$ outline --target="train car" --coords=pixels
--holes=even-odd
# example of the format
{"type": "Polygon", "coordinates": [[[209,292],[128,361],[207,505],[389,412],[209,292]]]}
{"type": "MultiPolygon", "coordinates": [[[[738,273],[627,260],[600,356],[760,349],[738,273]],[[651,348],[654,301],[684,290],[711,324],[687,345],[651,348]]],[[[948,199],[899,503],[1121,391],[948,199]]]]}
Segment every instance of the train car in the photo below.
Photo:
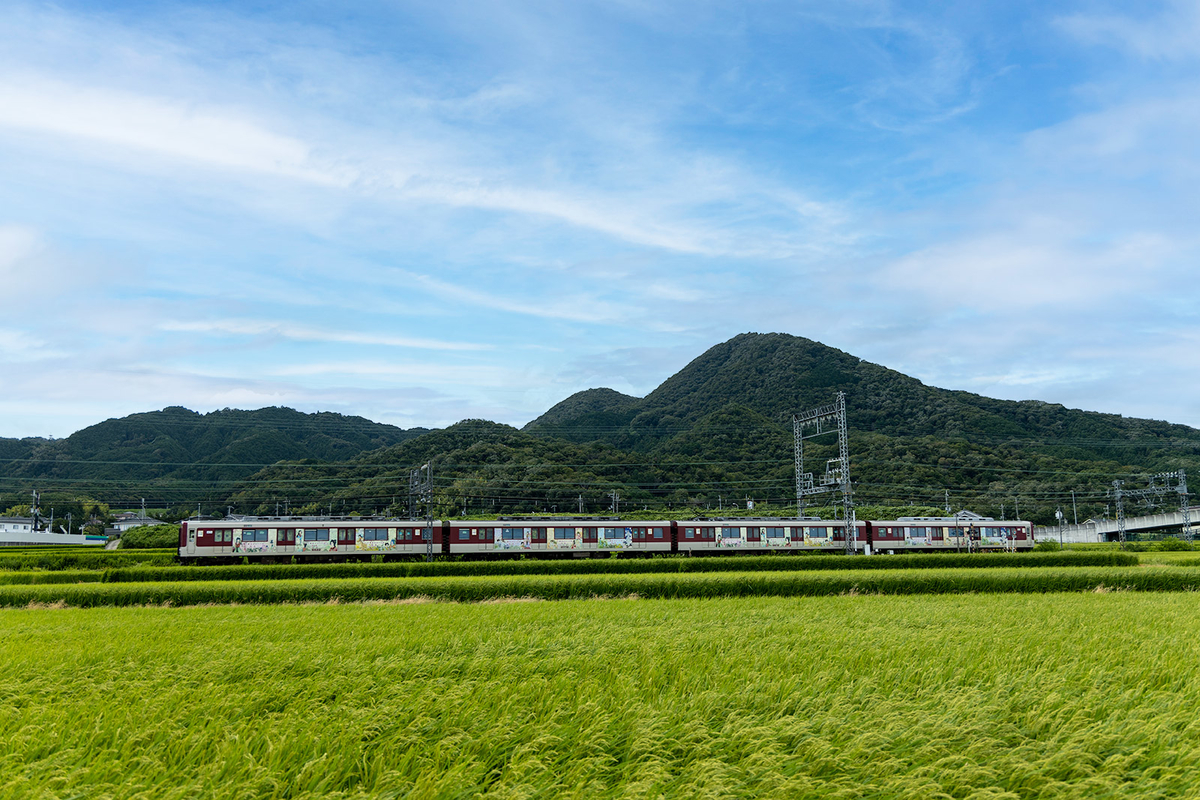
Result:
{"type": "MultiPolygon", "coordinates": [[[[583,557],[602,553],[715,555],[775,552],[845,552],[845,524],[840,520],[755,518],[682,521],[622,521],[610,519],[538,518],[488,521],[440,520],[432,522],[432,550],[435,555],[496,558],[525,554],[544,557],[583,557]]],[[[429,523],[421,520],[275,517],[246,517],[221,520],[189,520],[180,525],[179,558],[224,558],[245,557],[260,561],[282,556],[302,560],[352,560],[381,555],[387,558],[422,557],[428,552],[424,537],[429,523]]],[[[884,553],[951,551],[1021,551],[1033,549],[1032,524],[1027,521],[1000,521],[975,515],[856,522],[855,552],[884,553]]]]}
{"type": "Polygon", "coordinates": [[[903,517],[897,520],[870,521],[868,536],[874,551],[885,553],[932,551],[1025,551],[1033,548],[1032,523],[1028,521],[1007,521],[971,515],[942,517],[903,517]]]}
{"type": "Polygon", "coordinates": [[[636,521],[534,518],[492,521],[451,520],[447,523],[450,555],[485,555],[498,556],[521,553],[548,556],[585,556],[594,553],[624,551],[635,553],[672,552],[671,523],[666,521],[636,521]]]}
{"type": "MultiPolygon", "coordinates": [[[[181,523],[179,549],[180,558],[221,557],[242,556],[255,559],[283,556],[340,557],[358,556],[365,558],[375,554],[423,555],[427,552],[424,537],[428,523],[420,520],[315,519],[311,518],[282,517],[278,518],[237,518],[222,520],[189,520],[181,523]]],[[[434,552],[441,554],[446,545],[442,521],[433,521],[432,533],[434,552]]]]}
{"type": "MultiPolygon", "coordinates": [[[[728,553],[760,553],[773,550],[845,552],[845,524],[841,521],[821,520],[817,518],[787,519],[740,519],[677,522],[677,551],[697,555],[728,553]]],[[[858,522],[856,526],[857,535],[855,549],[861,552],[866,541],[866,522],[858,522]]]]}

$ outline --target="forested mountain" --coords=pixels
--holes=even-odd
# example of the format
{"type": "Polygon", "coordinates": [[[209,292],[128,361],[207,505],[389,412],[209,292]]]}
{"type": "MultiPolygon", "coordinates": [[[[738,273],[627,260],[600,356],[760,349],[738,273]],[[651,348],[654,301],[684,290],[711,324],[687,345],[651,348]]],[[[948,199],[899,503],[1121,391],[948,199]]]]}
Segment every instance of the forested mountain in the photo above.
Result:
{"type": "MultiPolygon", "coordinates": [[[[1060,506],[1081,519],[1104,513],[1111,480],[1182,468],[1200,470],[1200,431],[1184,426],[1074,410],[1039,402],[1010,402],[926,386],[919,381],[809,340],[791,336],[746,334],[712,348],[642,400],[603,388],[575,394],[520,430],[492,423],[469,421],[363,455],[343,465],[280,464],[253,477],[230,500],[240,507],[266,509],[281,496],[326,508],[404,513],[409,468],[428,462],[434,466],[438,513],[547,511],[583,508],[592,513],[611,507],[613,491],[630,507],[714,509],[751,498],[780,506],[794,501],[794,467],[791,413],[833,402],[837,391],[847,392],[852,471],[858,501],[875,505],[968,508],[990,515],[1021,516],[1047,523],[1060,506]]],[[[806,445],[806,468],[820,475],[836,444],[833,435],[806,445]]]]}
{"type": "Polygon", "coordinates": [[[1132,445],[1142,449],[1143,456],[1165,444],[1200,447],[1200,430],[1181,425],[1075,410],[1037,401],[1001,401],[970,393],[929,387],[918,380],[811,340],[783,334],[743,334],[708,350],[644,398],[636,401],[608,390],[590,390],[572,396],[526,426],[525,431],[577,441],[606,441],[628,449],[651,450],[676,437],[690,438],[693,427],[705,417],[731,406],[744,407],[767,421],[790,428],[790,414],[831,402],[837,391],[846,391],[851,429],[897,437],[928,437],[986,445],[1025,444],[1068,457],[1125,459],[1132,445]],[[614,395],[622,401],[604,402],[614,395]]]}
{"type": "Polygon", "coordinates": [[[96,497],[143,496],[161,486],[227,489],[230,484],[278,461],[310,458],[339,461],[422,434],[426,429],[406,430],[360,418],[332,413],[306,414],[285,408],[267,408],[254,411],[224,410],[201,414],[178,406],[106,421],[59,440],[33,439],[0,439],[0,462],[3,478],[0,489],[5,495],[22,493],[26,485],[53,491],[77,488],[96,497]]]}
{"type": "MultiPolygon", "coordinates": [[[[780,334],[744,334],[712,348],[642,399],[595,388],[569,397],[521,429],[472,419],[442,430],[404,430],[358,418],[275,409],[198,414],[178,407],[101,423],[63,440],[0,440],[5,490],[35,482],[44,489],[77,487],[104,500],[152,495],[162,501],[244,511],[405,512],[410,469],[432,463],[437,513],[585,510],[594,513],[612,507],[614,492],[629,507],[714,509],[751,498],[781,506],[795,500],[791,414],[834,401],[837,391],[846,391],[855,497],[866,505],[942,506],[1049,521],[1059,506],[1083,519],[1105,513],[1106,491],[1116,477],[1137,482],[1149,474],[1183,468],[1200,476],[1200,430],[1181,425],[1075,410],[1036,401],[1000,401],[965,392],[943,390],[811,340],[780,334]]],[[[806,469],[820,475],[836,441],[830,436],[806,444],[806,469]]]]}

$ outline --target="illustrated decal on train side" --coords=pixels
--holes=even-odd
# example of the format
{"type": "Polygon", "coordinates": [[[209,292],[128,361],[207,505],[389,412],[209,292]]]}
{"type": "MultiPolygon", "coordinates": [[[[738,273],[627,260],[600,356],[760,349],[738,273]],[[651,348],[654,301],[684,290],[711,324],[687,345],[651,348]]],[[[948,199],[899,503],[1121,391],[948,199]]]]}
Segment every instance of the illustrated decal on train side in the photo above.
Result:
{"type": "Polygon", "coordinates": [[[760,527],[759,531],[761,546],[776,548],[791,547],[791,540],[786,534],[786,529],[781,527],[760,527]]]}
{"type": "Polygon", "coordinates": [[[633,528],[607,528],[603,527],[598,529],[598,547],[612,549],[632,547],[633,541],[633,528]]]}
{"type": "Polygon", "coordinates": [[[336,532],[331,539],[331,532],[329,528],[296,529],[296,550],[304,552],[326,552],[336,549],[336,532]]]}
{"type": "Polygon", "coordinates": [[[355,541],[355,549],[359,551],[390,551],[396,549],[396,543],[394,539],[394,529],[382,528],[365,528],[356,530],[355,541]]]}
{"type": "Polygon", "coordinates": [[[260,554],[274,551],[274,544],[270,537],[267,529],[245,529],[241,531],[234,531],[233,542],[233,552],[238,553],[253,553],[260,554]]]}
{"type": "Polygon", "coordinates": [[[510,550],[515,549],[530,549],[532,545],[532,528],[494,528],[494,549],[510,550]]]}
{"type": "Polygon", "coordinates": [[[547,545],[549,549],[575,549],[582,546],[583,528],[563,527],[548,528],[547,545]]]}
{"type": "Polygon", "coordinates": [[[830,536],[830,531],[828,527],[814,526],[805,526],[803,529],[803,541],[806,546],[820,547],[825,546],[831,543],[830,536]]]}

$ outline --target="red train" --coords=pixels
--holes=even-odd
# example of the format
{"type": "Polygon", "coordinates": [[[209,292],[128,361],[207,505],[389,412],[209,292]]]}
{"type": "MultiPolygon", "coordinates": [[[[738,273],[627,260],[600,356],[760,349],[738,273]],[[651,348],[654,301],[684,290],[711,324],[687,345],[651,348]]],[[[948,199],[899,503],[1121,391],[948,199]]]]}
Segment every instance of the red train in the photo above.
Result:
{"type": "MultiPolygon", "coordinates": [[[[700,555],[814,551],[845,552],[845,524],[840,520],[800,519],[712,519],[685,521],[623,521],[612,519],[504,519],[495,521],[437,520],[431,526],[420,520],[336,518],[246,517],[212,521],[185,521],[180,528],[179,556],[183,559],[243,556],[261,561],[284,557],[313,561],[367,559],[377,555],[387,558],[422,557],[428,552],[424,534],[430,529],[434,554],[487,558],[523,555],[541,557],[586,557],[594,554],[620,552],[645,555],[679,553],[700,555]]],[[[866,553],[888,553],[966,550],[1027,550],[1033,548],[1032,525],[1029,521],[999,521],[974,515],[969,516],[855,522],[853,550],[866,553]]]]}

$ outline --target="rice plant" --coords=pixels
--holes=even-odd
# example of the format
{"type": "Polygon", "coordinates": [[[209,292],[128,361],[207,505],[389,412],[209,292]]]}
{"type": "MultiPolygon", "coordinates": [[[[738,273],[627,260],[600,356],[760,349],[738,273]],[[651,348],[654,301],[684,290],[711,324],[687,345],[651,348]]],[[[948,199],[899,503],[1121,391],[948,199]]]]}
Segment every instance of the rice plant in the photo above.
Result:
{"type": "Polygon", "coordinates": [[[206,798],[511,797],[1184,797],[1200,784],[1196,619],[1200,595],[1115,593],[926,597],[859,596],[449,605],[409,604],[0,611],[0,797],[104,797],[206,798]]]}
{"type": "Polygon", "coordinates": [[[45,585],[0,585],[0,606],[23,606],[31,604],[60,604],[85,607],[142,605],[265,604],[429,598],[448,601],[473,602],[510,598],[558,600],[637,595],[644,598],[700,598],[766,596],[791,597],[848,594],[882,594],[887,595],[992,593],[1006,594],[1127,590],[1146,591],[1194,591],[1200,587],[1200,570],[1162,566],[1150,568],[1094,568],[901,570],[798,572],[745,572],[570,575],[519,575],[417,578],[372,578],[277,580],[81,583],[45,585]]]}

